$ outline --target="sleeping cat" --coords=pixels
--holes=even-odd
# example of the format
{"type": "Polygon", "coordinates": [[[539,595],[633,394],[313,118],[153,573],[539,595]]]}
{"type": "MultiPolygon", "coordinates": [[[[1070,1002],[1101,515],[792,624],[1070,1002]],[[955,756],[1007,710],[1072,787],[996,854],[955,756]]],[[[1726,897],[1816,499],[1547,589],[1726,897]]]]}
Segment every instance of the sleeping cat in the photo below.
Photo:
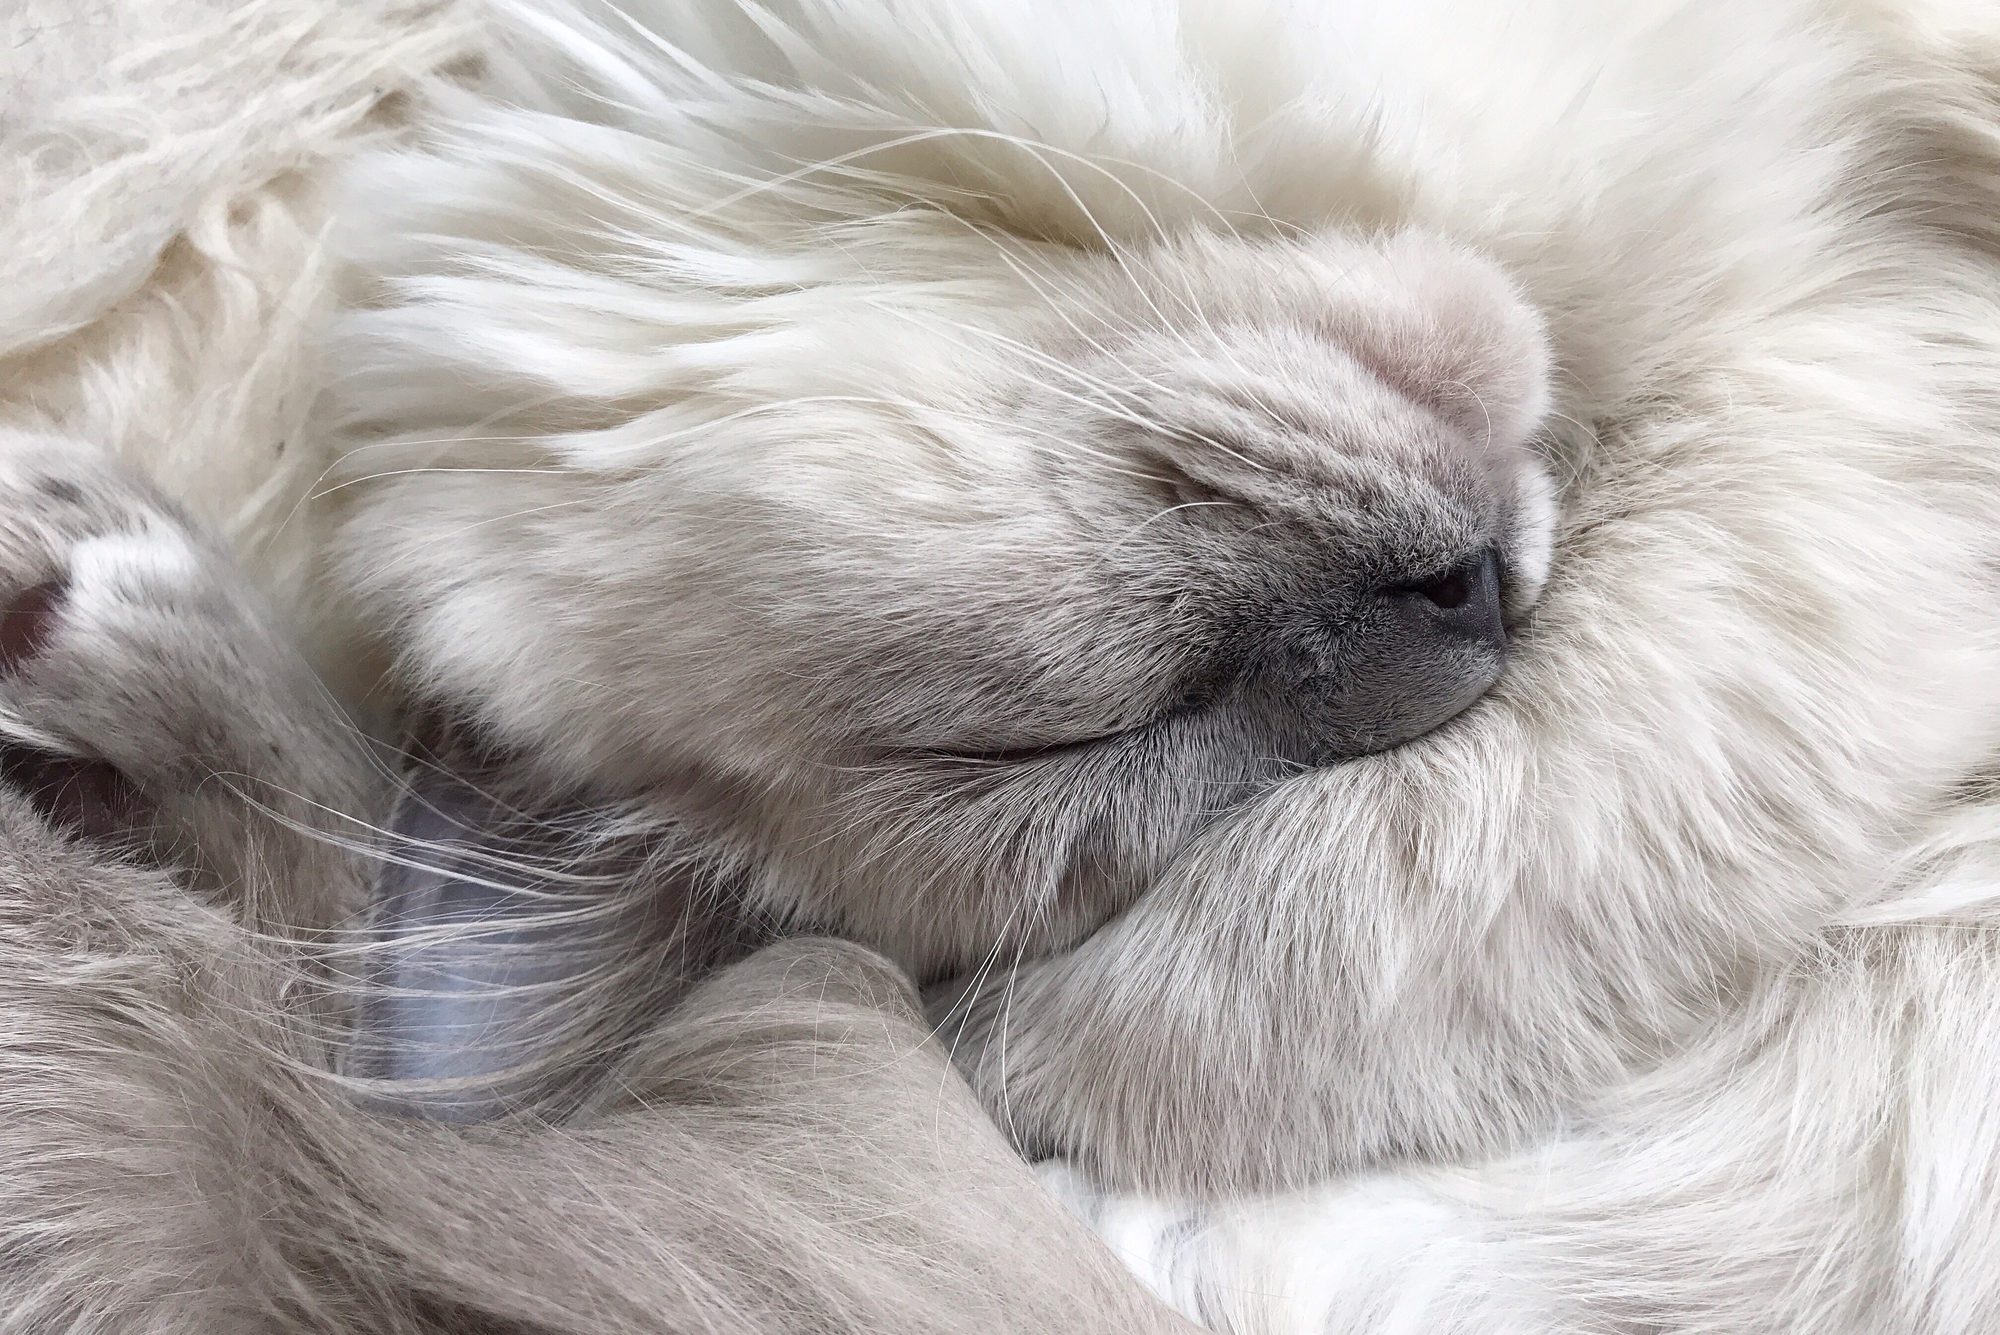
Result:
{"type": "MultiPolygon", "coordinates": [[[[495,456],[487,439],[425,442],[422,465],[358,487],[343,569],[381,624],[422,661],[427,699],[552,788],[576,787],[672,816],[674,841],[752,912],[865,940],[923,979],[1067,946],[1129,904],[1181,854],[1299,774],[1410,741],[1453,719],[1500,677],[1510,634],[1546,577],[1552,518],[1546,468],[1527,443],[1547,399],[1539,326],[1493,265],[1420,237],[1252,244],[1197,238],[1145,252],[1135,280],[1050,251],[1016,247],[1048,291],[1002,267],[975,320],[911,318],[927,272],[961,275],[1001,242],[954,228],[898,248],[905,305],[874,313],[821,293],[828,329],[788,328],[800,341],[849,336],[869,353],[828,370],[821,408],[786,423],[755,404],[735,431],[676,428],[682,416],[735,413],[733,395],[674,400],[615,427],[571,427],[559,445],[575,462],[495,456]],[[894,405],[862,392],[895,374],[894,405]],[[492,640],[498,624],[550,630],[492,640]]],[[[358,313],[344,332],[364,339],[407,314],[358,313]]],[[[887,286],[893,275],[877,260],[853,281],[887,286]]]]}
{"type": "MultiPolygon", "coordinates": [[[[631,4],[505,6],[488,81],[415,151],[366,163],[347,208],[353,303],[334,334],[329,427],[344,452],[332,576],[395,657],[404,700],[558,808],[641,822],[670,878],[618,881],[612,907],[711,894],[781,928],[828,927],[873,942],[924,978],[962,1066],[1020,1146],[1069,1156],[1096,1178],[1194,1196],[1331,1183],[1197,1208],[1113,1198],[1061,1170],[1050,1179],[1183,1309],[1228,1329],[1986,1329],[2000,1310],[1991,1045],[2000,993],[1991,929],[1999,483],[1992,66],[1895,35],[1863,4],[1238,4],[631,4]]],[[[499,1210],[557,1184],[512,1126],[438,1142],[507,1181],[440,1222],[425,1193],[298,1192],[312,1275],[345,1263],[333,1293],[374,1291],[587,1330],[595,1305],[639,1309],[691,1192],[621,1221],[619,1185],[646,1182],[643,1129],[612,1122],[618,1153],[558,1162],[611,1205],[542,1222],[499,1210]],[[425,1266],[469,1219],[506,1264],[425,1266]]],[[[912,1103],[901,1064],[852,1053],[828,1084],[859,1102],[814,1121],[815,1086],[754,1146],[807,1148],[733,1201],[815,1180],[816,1137],[912,1103]]],[[[599,1001],[627,1040],[668,1011],[687,979],[673,961],[599,1001]]],[[[898,1236],[895,1192],[869,1197],[865,1145],[812,1205],[898,1236]]],[[[915,1293],[876,1328],[990,1328],[961,1292],[915,1293]]],[[[1018,1282],[1051,1325],[1131,1327],[1058,1309],[1044,1259],[1018,1282]]],[[[726,1276],[785,1274],[782,1294],[825,1294],[834,1276],[784,1272],[776,1245],[726,1276]]],[[[697,1310],[722,1328],[785,1328],[784,1302],[697,1310]]],[[[227,886],[233,857],[195,840],[191,885],[227,886]]],[[[0,1175],[27,1220],[62,1214],[62,1198],[0,1175]]],[[[101,1275],[117,1241],[93,1234],[59,1255],[101,1275]]],[[[357,1135],[340,1103],[279,1120],[357,1135]]],[[[725,1024],[714,1077],[761,1049],[725,1024]]],[[[867,1294],[867,1245],[840,1291],[843,1316],[867,1294]]],[[[936,1262],[949,1285],[976,1270],[977,1244],[936,1262]]],[[[150,1076],[238,1033],[225,1019],[150,1076]]],[[[368,1135],[459,1136],[422,1123],[380,1122],[368,1135]]],[[[1005,1229],[984,1232],[988,1257],[1021,1262],[1005,1229]]],[[[74,819],[129,801],[112,781],[74,819]]],[[[58,762],[17,763],[42,795],[58,762]]],[[[698,1179],[703,1148],[662,1156],[698,1179]]],[[[408,1172],[400,1150],[353,1171],[408,1172]]]]}
{"type": "Polygon", "coordinates": [[[1123,1185],[1223,1195],[1508,1149],[1693,1042],[1883,880],[1913,831],[1993,756],[1998,471],[1984,342],[1995,299],[1984,177],[1947,164],[1988,151],[1958,84],[1887,98],[1878,39],[1807,6],[1420,5],[1400,10],[960,4],[910,23],[896,4],[523,6],[489,80],[424,145],[363,164],[347,207],[353,302],[335,329],[330,423],[343,450],[333,574],[395,656],[404,693],[507,752],[539,783],[653,811],[755,911],[868,941],[925,981],[961,1065],[1017,1140],[1123,1185]],[[1567,483],[1552,567],[1551,475],[1567,483]]]}

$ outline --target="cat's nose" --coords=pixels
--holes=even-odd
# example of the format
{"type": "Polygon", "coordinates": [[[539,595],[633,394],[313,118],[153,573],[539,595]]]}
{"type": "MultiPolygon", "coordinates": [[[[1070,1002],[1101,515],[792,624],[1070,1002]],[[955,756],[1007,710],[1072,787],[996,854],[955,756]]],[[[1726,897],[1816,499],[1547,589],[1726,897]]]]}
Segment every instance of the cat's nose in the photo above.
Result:
{"type": "Polygon", "coordinates": [[[1460,637],[1498,651],[1504,648],[1506,638],[1502,618],[1500,556],[1488,547],[1465,562],[1440,575],[1385,591],[1385,595],[1406,602],[1406,616],[1413,616],[1423,627],[1417,633],[1460,637]]]}
{"type": "Polygon", "coordinates": [[[1304,726],[1305,753],[1313,764],[1398,746],[1439,726],[1472,704],[1499,678],[1506,658],[1507,636],[1502,618],[1503,564],[1497,551],[1481,548],[1446,570],[1373,589],[1348,608],[1342,633],[1322,650],[1300,640],[1301,651],[1282,660],[1300,673],[1299,677],[1282,676],[1277,680],[1290,715],[1304,726]]]}

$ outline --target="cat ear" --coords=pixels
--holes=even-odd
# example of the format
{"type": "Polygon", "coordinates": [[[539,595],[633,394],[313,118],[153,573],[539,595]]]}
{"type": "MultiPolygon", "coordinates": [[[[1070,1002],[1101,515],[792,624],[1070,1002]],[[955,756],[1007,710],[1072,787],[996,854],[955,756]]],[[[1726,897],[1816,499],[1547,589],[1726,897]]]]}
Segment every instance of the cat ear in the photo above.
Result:
{"type": "Polygon", "coordinates": [[[369,1083],[368,1095],[385,1109],[454,1121],[477,1121],[523,1110],[556,1117],[573,1108],[592,1080],[689,985],[714,968],[748,953],[758,937],[740,903],[682,845],[677,830],[661,819],[581,800],[521,800],[508,793],[510,776],[488,765],[469,773],[424,766],[411,771],[384,833],[372,928],[351,973],[361,995],[346,1074],[369,1083]]]}
{"type": "Polygon", "coordinates": [[[1550,412],[1551,355],[1544,323],[1518,287],[1494,261],[1469,250],[1411,230],[1363,245],[1331,238],[1321,243],[1334,270],[1333,290],[1340,295],[1322,319],[1322,331],[1373,374],[1437,415],[1472,440],[1509,448],[1524,442],[1550,412]]]}

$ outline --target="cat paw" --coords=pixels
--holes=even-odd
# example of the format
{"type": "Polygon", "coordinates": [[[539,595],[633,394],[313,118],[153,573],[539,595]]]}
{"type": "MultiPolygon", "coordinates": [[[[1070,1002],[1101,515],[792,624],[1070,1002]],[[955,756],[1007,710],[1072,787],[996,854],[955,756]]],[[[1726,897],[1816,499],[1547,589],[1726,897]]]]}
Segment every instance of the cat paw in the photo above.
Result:
{"type": "Polygon", "coordinates": [[[223,828],[244,805],[223,801],[233,791],[266,805],[282,805],[274,795],[313,791],[323,801],[353,796],[328,777],[354,774],[351,742],[319,686],[226,553],[173,504],[132,473],[78,441],[19,433],[0,433],[0,778],[29,793],[50,818],[93,834],[160,819],[158,834],[177,847],[204,833],[213,844],[238,837],[223,828]]]}
{"type": "Polygon", "coordinates": [[[241,713],[269,664],[246,662],[245,641],[252,656],[270,651],[243,621],[240,585],[219,555],[205,549],[181,514],[134,478],[77,444],[34,437],[0,436],[0,727],[14,743],[50,753],[107,762],[140,783],[199,781],[200,769],[231,761],[229,739],[242,733],[241,713]]]}

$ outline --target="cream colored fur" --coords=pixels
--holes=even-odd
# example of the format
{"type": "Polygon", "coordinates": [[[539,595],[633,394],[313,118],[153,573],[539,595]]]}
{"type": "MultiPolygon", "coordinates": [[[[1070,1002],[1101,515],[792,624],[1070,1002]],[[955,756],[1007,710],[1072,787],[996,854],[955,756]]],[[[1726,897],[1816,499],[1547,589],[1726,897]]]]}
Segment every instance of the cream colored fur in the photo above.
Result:
{"type": "MultiPolygon", "coordinates": [[[[1552,582],[1507,680],[1459,725],[1390,755],[1296,780],[1171,864],[1119,924],[1009,980],[963,1055],[999,1112],[1032,1143],[1066,1145],[1127,1180],[1233,1187],[1353,1172],[1343,1185],[1192,1211],[1079,1192],[1079,1205],[1184,1307],[1231,1329],[1982,1329],[1996,1321],[2000,1180],[1987,1135],[2000,978],[1989,944],[2000,818],[1987,787],[2000,713],[1993,694],[1996,485],[1993,25],[1980,8],[1689,4],[1281,8],[1191,5],[1181,30],[1150,6],[958,6],[926,18],[857,2],[773,30],[695,32],[667,6],[650,23],[723,77],[713,85],[615,22],[603,38],[631,63],[591,71],[625,106],[569,109],[676,131],[664,150],[748,172],[741,181],[617,170],[669,239],[685,206],[731,200],[781,170],[843,156],[842,188],[875,207],[814,238],[858,263],[909,263],[932,220],[881,216],[912,198],[963,219],[1158,270],[1152,229],[1417,225],[1499,258],[1548,324],[1558,373],[1551,443],[1567,484],[1552,582]],[[940,121],[980,130],[869,152],[870,143],[940,121]]],[[[102,178],[57,163],[29,199],[70,225],[28,225],[29,253],[77,252],[89,271],[25,283],[9,400],[142,455],[206,437],[145,427],[153,398],[238,458],[256,458],[318,375],[286,339],[318,206],[236,150],[212,112],[190,114],[232,166],[197,165],[178,228],[87,245],[91,181],[149,219],[151,171],[121,157],[102,178]],[[262,364],[241,400],[163,388],[183,366],[222,367],[262,364]]],[[[612,169],[584,131],[494,123],[440,150],[461,176],[404,170],[376,201],[488,246],[510,288],[405,288],[402,343],[350,324],[341,362],[364,368],[357,420],[461,438],[499,409],[509,436],[589,426],[714,364],[668,358],[682,313],[621,271],[600,284],[563,274],[612,169]],[[536,192],[508,194],[524,160],[546,171],[536,192]],[[538,346],[505,341],[539,318],[553,334],[538,346]],[[520,260],[523,239],[555,257],[546,271],[520,260]]],[[[497,688],[528,607],[429,645],[392,624],[424,688],[473,683],[469,702],[572,777],[592,766],[627,791],[658,776],[643,748],[563,752],[560,673],[497,688]]],[[[453,55],[455,30],[428,18],[356,39],[383,67],[310,60],[263,124],[316,127],[281,160],[308,166],[370,106],[383,77],[453,55]]],[[[286,577],[311,550],[290,509],[319,460],[270,473],[271,489],[153,455],[286,577]]],[[[469,474],[436,484],[438,510],[404,509],[410,543],[508,568],[507,523],[539,495],[469,474]]],[[[393,540],[394,508],[350,528],[344,561],[414,615],[446,604],[393,540]]],[[[899,377],[875,340],[791,344],[768,337],[772,374],[899,377]]],[[[946,316],[986,318],[1017,272],[971,269],[938,298],[946,316]]],[[[347,244],[373,271],[436,277],[395,232],[347,244]]],[[[810,245],[747,284],[809,288],[820,260],[810,245]]],[[[668,265],[671,292],[747,281],[668,265]]],[[[677,683],[636,675],[605,698],[650,700],[677,683]]],[[[648,462],[643,433],[626,455],[566,460],[602,469],[648,462]]],[[[734,260],[769,265],[769,237],[752,231],[734,260]]],[[[560,64],[529,60],[515,95],[560,64]]]]}
{"type": "MultiPolygon", "coordinates": [[[[1423,1211],[1449,1240],[1430,1248],[1357,1210],[1369,1245],[1414,1247],[1410,1272],[1366,1264],[1324,1318],[1854,1329],[1927,1321],[1931,1304],[1990,1300],[1980,1270],[1927,1237],[1876,1253],[1936,1209],[1890,1149],[1893,1186],[1839,1168],[1912,1094],[1882,1086],[1815,1130],[1789,1172],[1789,1098],[1829,1101],[1847,1075],[1820,1022],[1824,959],[1896,1012],[1933,975],[1959,978],[1984,960],[1982,936],[1840,925],[1898,892],[1913,848],[1980,799],[1997,741],[1994,105],[1984,71],[1901,43],[1879,14],[1806,5],[957,5],[524,9],[496,102],[469,102],[420,155],[369,165],[356,214],[398,220],[345,242],[365,284],[342,323],[335,405],[352,451],[339,573],[398,650],[407,688],[458,710],[568,783],[597,781],[686,820],[689,837],[742,858],[758,898],[784,912],[827,917],[922,971],[1001,964],[982,990],[977,971],[956,1054],[999,1117],[1029,1145],[1125,1184],[1224,1195],[1413,1164],[1500,1158],[1458,1198],[1421,1175],[1364,1202],[1423,1211]],[[1450,265],[1425,232],[1497,259],[1546,324],[1554,352],[1553,411],[1541,435],[1565,482],[1553,573],[1505,678],[1463,718],[1387,754],[1245,787],[1176,749],[1078,837],[1021,810],[1088,811],[1106,787],[1067,753],[982,770],[981,804],[904,770],[910,746],[954,751],[1012,689],[1029,741],[1100,731],[1082,709],[1115,664],[1172,660],[1128,614],[1149,588],[1078,588],[1058,577],[1118,549],[1066,523],[1013,533],[1015,514],[1066,515],[1117,493],[1117,476],[1057,480],[1014,461],[1022,436],[1114,463],[1160,468],[1217,375],[1259,373],[1280,436],[1311,416],[1292,394],[1360,412],[1330,368],[1358,355],[1393,381],[1466,386],[1504,448],[1535,411],[1489,369],[1534,360],[1485,314],[1428,297],[1450,265]],[[1344,312],[1412,301],[1428,323],[1385,345],[1356,332],[1344,312]],[[1064,387],[1125,417],[1051,416],[1041,397],[1064,387]],[[1271,332],[1329,314],[1324,344],[1301,354],[1271,332]],[[1213,370],[1154,357],[1153,340],[1205,349],[1213,370]],[[1190,827],[1173,786],[1191,773],[1210,796],[1190,827]],[[1378,278],[1367,246],[1419,247],[1378,278]],[[1316,247],[1363,243],[1319,279],[1316,247]],[[1718,1184],[1769,1174],[1760,1205],[1718,1184]]],[[[1263,470],[1254,485],[1171,454],[1222,505],[1347,493],[1251,422],[1226,435],[1263,470]]],[[[1395,458],[1412,431],[1391,415],[1304,427],[1328,458],[1395,458]]],[[[1334,583],[1340,562],[1266,535],[1261,560],[1334,583]]],[[[1150,531],[1164,568],[1223,539],[1150,531]]],[[[1188,587],[1244,587],[1237,568],[1189,563],[1188,587]]],[[[1278,1225],[1227,1215],[1258,1256],[1278,1225]]],[[[1954,1200],[1976,1237],[1992,1184],[1954,1200]]]]}
{"type": "Polygon", "coordinates": [[[20,0],[0,12],[0,331],[0,401],[9,420],[51,424],[144,466],[231,536],[260,580],[290,607],[302,607],[315,538],[304,498],[325,468],[304,428],[322,379],[310,336],[331,295],[322,238],[330,166],[361,142],[407,121],[419,80],[467,61],[476,47],[474,25],[459,5],[418,0],[256,0],[20,0]]]}

